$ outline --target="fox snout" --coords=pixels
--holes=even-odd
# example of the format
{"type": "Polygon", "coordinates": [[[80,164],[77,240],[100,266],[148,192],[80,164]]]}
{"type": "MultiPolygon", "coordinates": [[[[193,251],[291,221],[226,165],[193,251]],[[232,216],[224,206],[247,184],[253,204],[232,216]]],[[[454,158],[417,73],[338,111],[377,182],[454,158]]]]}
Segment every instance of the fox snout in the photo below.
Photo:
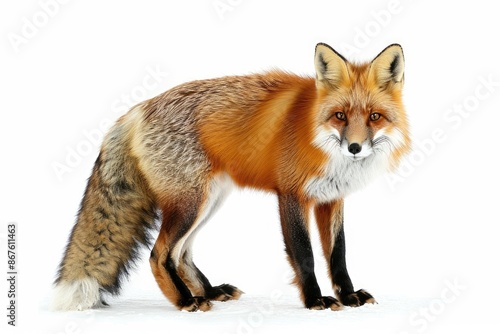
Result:
{"type": "Polygon", "coordinates": [[[358,140],[350,142],[347,138],[344,138],[341,143],[341,150],[342,154],[354,160],[360,160],[370,156],[373,152],[371,141],[367,139],[363,141],[358,140]]]}

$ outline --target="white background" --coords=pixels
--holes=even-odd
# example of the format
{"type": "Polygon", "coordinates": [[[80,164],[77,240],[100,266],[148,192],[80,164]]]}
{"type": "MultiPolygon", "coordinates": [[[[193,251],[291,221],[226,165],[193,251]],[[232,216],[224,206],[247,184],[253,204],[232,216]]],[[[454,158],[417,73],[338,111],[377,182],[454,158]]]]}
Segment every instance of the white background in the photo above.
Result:
{"type": "MultiPolygon", "coordinates": [[[[20,333],[93,333],[115,331],[162,331],[166,332],[263,333],[286,329],[294,333],[315,330],[330,332],[341,330],[389,333],[440,333],[457,329],[493,332],[498,329],[498,238],[499,172],[498,146],[500,87],[498,35],[500,28],[497,10],[490,1],[347,1],[275,1],[253,0],[157,1],[30,1],[2,2],[0,13],[1,154],[0,207],[2,268],[6,268],[6,226],[10,221],[18,223],[18,327],[7,326],[7,279],[1,279],[1,327],[20,333]],[[316,42],[326,42],[351,60],[369,60],[394,41],[403,45],[406,62],[405,102],[411,125],[415,150],[397,174],[382,178],[347,199],[345,209],[348,268],[355,287],[368,289],[380,304],[336,312],[327,311],[315,312],[301,308],[296,289],[288,284],[292,275],[285,258],[274,196],[246,190],[234,192],[218,214],[200,234],[195,245],[195,261],[214,284],[231,283],[247,292],[239,302],[217,303],[211,312],[190,314],[176,311],[161,294],[150,272],[146,254],[118,298],[111,299],[109,309],[69,313],[53,313],[48,310],[52,282],[99,147],[100,134],[132,104],[155,95],[185,81],[278,68],[306,75],[314,75],[313,56],[316,42]]],[[[316,270],[324,294],[332,294],[314,229],[316,270]]]]}

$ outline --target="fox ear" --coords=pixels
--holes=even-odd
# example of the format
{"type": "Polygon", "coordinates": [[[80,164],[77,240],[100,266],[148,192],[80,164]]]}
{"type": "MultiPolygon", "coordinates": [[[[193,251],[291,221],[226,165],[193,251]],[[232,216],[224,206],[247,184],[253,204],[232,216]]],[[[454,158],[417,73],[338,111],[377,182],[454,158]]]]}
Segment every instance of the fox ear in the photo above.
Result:
{"type": "Polygon", "coordinates": [[[325,82],[335,87],[339,85],[343,80],[348,78],[349,74],[346,59],[332,48],[326,44],[320,42],[316,47],[315,56],[316,78],[318,84],[325,82]]]}
{"type": "Polygon", "coordinates": [[[404,57],[402,47],[398,44],[392,44],[383,50],[370,64],[369,77],[374,82],[381,88],[387,88],[390,83],[396,84],[392,87],[402,86],[404,81],[404,57]]]}

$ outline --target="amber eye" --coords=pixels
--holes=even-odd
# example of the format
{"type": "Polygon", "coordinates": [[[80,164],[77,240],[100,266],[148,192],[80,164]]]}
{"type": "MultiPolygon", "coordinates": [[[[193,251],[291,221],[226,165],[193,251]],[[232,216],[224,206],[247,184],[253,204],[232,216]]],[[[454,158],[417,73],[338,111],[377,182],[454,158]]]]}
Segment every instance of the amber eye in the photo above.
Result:
{"type": "Polygon", "coordinates": [[[370,120],[372,121],[376,121],[380,119],[381,115],[378,113],[371,113],[370,116],[370,120]]]}
{"type": "Polygon", "coordinates": [[[337,119],[341,120],[345,120],[346,118],[344,113],[342,112],[336,112],[335,115],[337,119]]]}

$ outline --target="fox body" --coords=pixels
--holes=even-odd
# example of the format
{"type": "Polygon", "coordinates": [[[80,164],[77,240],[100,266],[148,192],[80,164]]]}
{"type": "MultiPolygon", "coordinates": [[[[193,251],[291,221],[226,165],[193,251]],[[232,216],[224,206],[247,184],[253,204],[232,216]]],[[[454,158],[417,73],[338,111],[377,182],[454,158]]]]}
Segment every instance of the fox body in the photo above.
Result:
{"type": "Polygon", "coordinates": [[[404,58],[400,45],[390,45],[370,62],[359,64],[349,62],[326,44],[317,44],[315,56],[316,77],[305,77],[279,71],[243,76],[234,76],[185,83],[134,107],[117,121],[105,138],[91,176],[58,273],[54,303],[56,309],[84,309],[103,305],[102,293],[118,293],[121,279],[136,256],[138,246],[149,243],[148,230],[156,227],[155,220],[161,217],[161,227],[150,257],[152,271],[162,292],[179,310],[210,310],[213,300],[239,299],[242,292],[228,283],[214,287],[193,262],[192,245],[195,235],[217,209],[234,186],[249,187],[277,193],[285,247],[304,306],[313,309],[340,309],[343,305],[358,306],[375,300],[367,291],[354,289],[346,269],[343,221],[343,201],[345,196],[363,186],[378,174],[396,167],[400,159],[409,149],[408,125],[401,97],[404,73],[404,58]],[[308,211],[313,209],[336,298],[322,295],[314,274],[314,263],[308,228],[308,211]]]}

